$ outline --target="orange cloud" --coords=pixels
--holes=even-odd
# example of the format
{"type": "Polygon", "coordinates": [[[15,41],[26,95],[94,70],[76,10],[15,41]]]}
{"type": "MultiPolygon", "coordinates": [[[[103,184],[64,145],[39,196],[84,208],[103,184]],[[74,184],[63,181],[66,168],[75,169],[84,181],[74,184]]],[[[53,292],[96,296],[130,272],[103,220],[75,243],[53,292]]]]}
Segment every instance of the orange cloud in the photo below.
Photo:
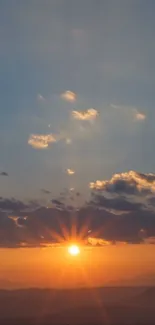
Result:
{"type": "Polygon", "coordinates": [[[29,140],[28,139],[28,144],[32,146],[33,148],[38,149],[44,149],[48,148],[49,144],[52,143],[57,142],[58,140],[54,135],[50,134],[45,135],[37,134],[31,134],[29,140]]]}
{"type": "Polygon", "coordinates": [[[75,93],[71,91],[67,90],[69,91],[67,91],[61,94],[61,98],[67,101],[71,102],[75,102],[77,97],[75,93]]]}
{"type": "Polygon", "coordinates": [[[144,121],[146,119],[146,115],[143,113],[141,113],[137,111],[135,114],[135,119],[138,121],[144,121]]]}
{"type": "Polygon", "coordinates": [[[102,238],[88,237],[87,242],[93,246],[100,245],[100,246],[111,245],[111,242],[103,239],[102,238]]]}
{"type": "Polygon", "coordinates": [[[98,111],[95,109],[91,108],[85,111],[72,111],[72,117],[77,120],[78,120],[92,121],[96,119],[98,115],[98,111]]]}
{"type": "Polygon", "coordinates": [[[75,172],[73,169],[67,169],[67,171],[68,175],[72,175],[76,173],[75,172]]]}

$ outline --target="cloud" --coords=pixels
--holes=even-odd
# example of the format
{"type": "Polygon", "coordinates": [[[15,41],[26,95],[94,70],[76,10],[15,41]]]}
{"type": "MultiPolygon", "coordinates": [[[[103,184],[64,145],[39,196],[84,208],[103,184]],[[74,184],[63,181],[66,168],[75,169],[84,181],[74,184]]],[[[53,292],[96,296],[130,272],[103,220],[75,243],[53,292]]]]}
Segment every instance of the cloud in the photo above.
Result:
{"type": "Polygon", "coordinates": [[[75,172],[73,169],[67,169],[67,171],[68,175],[72,175],[76,173],[75,172]]]}
{"type": "Polygon", "coordinates": [[[144,243],[149,244],[155,244],[155,236],[151,236],[153,237],[149,237],[144,239],[144,243]]]}
{"type": "Polygon", "coordinates": [[[72,117],[77,120],[88,121],[92,121],[96,119],[98,115],[98,111],[96,109],[92,108],[89,109],[84,111],[72,111],[72,117]]]}
{"type": "Polygon", "coordinates": [[[51,194],[51,192],[50,191],[45,189],[41,189],[41,192],[44,194],[51,194]]]}
{"type": "MultiPolygon", "coordinates": [[[[68,201],[71,197],[71,193],[75,193],[75,197],[79,197],[79,193],[72,188],[68,189],[64,189],[59,198],[52,199],[49,207],[42,206],[36,201],[23,202],[20,200],[12,198],[0,198],[0,247],[23,247],[23,242],[25,247],[43,247],[66,244],[71,238],[71,234],[76,232],[77,239],[85,245],[102,246],[116,244],[140,244],[144,243],[149,244],[154,244],[155,232],[155,194],[154,189],[155,175],[150,173],[147,174],[133,171],[129,171],[125,173],[114,174],[110,180],[102,181],[101,185],[93,185],[90,198],[84,204],[77,208],[68,201]],[[75,219],[71,218],[74,211],[75,219]]],[[[45,193],[50,194],[48,190],[43,190],[45,193]]]]}
{"type": "Polygon", "coordinates": [[[135,195],[135,194],[139,195],[143,195],[155,193],[155,174],[148,173],[150,174],[139,173],[135,171],[131,171],[127,172],[118,174],[114,174],[110,180],[99,180],[90,183],[90,188],[94,190],[99,190],[106,191],[106,192],[118,194],[119,193],[124,193],[130,195],[135,195]]]}
{"type": "Polygon", "coordinates": [[[77,96],[74,92],[67,90],[69,91],[65,91],[65,92],[61,94],[61,98],[67,101],[71,102],[75,102],[77,98],[77,96]]]}
{"type": "Polygon", "coordinates": [[[121,113],[123,112],[127,113],[127,112],[131,113],[131,116],[134,117],[134,121],[144,121],[146,118],[146,114],[145,114],[141,112],[135,107],[131,106],[119,105],[111,104],[110,106],[113,108],[121,111],[121,113]]]}
{"type": "Polygon", "coordinates": [[[141,113],[137,111],[135,111],[135,120],[140,121],[144,121],[146,119],[146,115],[143,113],[141,113]]]}
{"type": "Polygon", "coordinates": [[[58,141],[58,139],[52,134],[43,135],[39,134],[31,134],[28,141],[28,144],[32,146],[33,148],[38,149],[44,149],[48,148],[50,143],[54,143],[58,141]]]}
{"type": "Polygon", "coordinates": [[[4,172],[0,172],[0,176],[8,176],[8,173],[4,172]]]}
{"type": "Polygon", "coordinates": [[[46,207],[41,206],[34,210],[25,213],[23,212],[17,212],[11,215],[0,211],[0,247],[23,247],[23,242],[25,247],[43,247],[64,244],[70,240],[72,231],[75,230],[75,221],[71,217],[72,212],[73,210],[76,220],[76,235],[79,241],[83,242],[86,245],[98,245],[103,246],[116,243],[134,243],[153,242],[155,237],[155,213],[148,210],[144,211],[136,205],[136,209],[131,211],[127,214],[123,213],[119,215],[112,213],[104,208],[100,209],[100,205],[86,205],[78,209],[73,209],[73,206],[68,207],[58,199],[52,199],[53,207],[47,209],[46,207]],[[142,233],[142,228],[145,231],[142,233]]]}
{"type": "Polygon", "coordinates": [[[105,208],[110,210],[108,211],[121,211],[125,212],[132,211],[139,211],[143,208],[143,204],[142,203],[132,202],[123,197],[106,198],[105,196],[101,195],[98,193],[96,193],[93,197],[92,204],[93,204],[99,207],[103,207],[105,208]]]}
{"type": "Polygon", "coordinates": [[[70,138],[66,138],[66,144],[72,144],[72,139],[70,138]]]}
{"type": "Polygon", "coordinates": [[[9,215],[8,218],[14,221],[15,225],[18,227],[24,227],[26,223],[25,223],[27,219],[27,216],[22,217],[18,216],[9,215]]]}
{"type": "Polygon", "coordinates": [[[93,246],[106,246],[111,244],[111,242],[103,239],[102,238],[88,237],[87,242],[93,246]]]}
{"type": "Polygon", "coordinates": [[[37,100],[41,102],[45,101],[45,98],[40,94],[37,95],[37,100]]]}
{"type": "Polygon", "coordinates": [[[14,198],[4,198],[0,197],[0,210],[5,211],[15,211],[13,212],[20,211],[24,211],[28,209],[32,210],[33,209],[37,208],[38,204],[38,203],[34,201],[30,201],[27,203],[21,201],[14,198]]]}

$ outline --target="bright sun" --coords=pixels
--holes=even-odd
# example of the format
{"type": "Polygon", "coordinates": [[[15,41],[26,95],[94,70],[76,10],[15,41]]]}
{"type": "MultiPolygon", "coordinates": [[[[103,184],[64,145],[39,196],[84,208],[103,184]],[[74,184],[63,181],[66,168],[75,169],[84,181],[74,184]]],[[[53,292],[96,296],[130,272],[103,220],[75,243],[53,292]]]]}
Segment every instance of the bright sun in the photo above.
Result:
{"type": "Polygon", "coordinates": [[[80,250],[78,246],[76,245],[72,245],[68,247],[68,251],[70,255],[75,256],[77,256],[80,252],[80,250]]]}

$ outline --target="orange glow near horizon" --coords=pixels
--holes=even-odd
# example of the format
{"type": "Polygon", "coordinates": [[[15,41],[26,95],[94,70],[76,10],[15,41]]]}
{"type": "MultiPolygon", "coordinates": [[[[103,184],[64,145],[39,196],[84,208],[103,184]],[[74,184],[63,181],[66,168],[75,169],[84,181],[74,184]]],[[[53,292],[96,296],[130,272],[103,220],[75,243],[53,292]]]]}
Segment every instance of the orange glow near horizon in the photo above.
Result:
{"type": "Polygon", "coordinates": [[[110,285],[114,286],[117,285],[155,285],[155,245],[115,245],[100,247],[92,247],[84,246],[77,242],[69,241],[67,246],[42,248],[0,249],[1,260],[0,267],[0,288],[5,288],[9,289],[34,287],[41,288],[65,288],[96,287],[110,285]],[[80,251],[80,254],[74,255],[70,254],[68,249],[74,245],[77,245],[80,251]]]}

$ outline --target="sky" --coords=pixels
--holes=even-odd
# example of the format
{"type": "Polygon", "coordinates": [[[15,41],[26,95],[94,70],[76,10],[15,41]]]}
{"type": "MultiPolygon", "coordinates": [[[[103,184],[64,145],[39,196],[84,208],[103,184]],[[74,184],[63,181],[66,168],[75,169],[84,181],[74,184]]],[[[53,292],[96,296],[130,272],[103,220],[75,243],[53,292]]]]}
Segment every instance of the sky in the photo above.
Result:
{"type": "Polygon", "coordinates": [[[41,197],[40,189],[44,188],[50,190],[58,195],[63,188],[68,186],[70,181],[66,174],[68,168],[76,170],[72,183],[85,194],[88,189],[89,182],[99,179],[109,179],[113,174],[130,170],[135,170],[146,173],[155,172],[154,161],[154,105],[155,101],[154,88],[155,83],[154,74],[154,59],[155,53],[154,30],[155,26],[154,17],[154,1],[92,1],[88,0],[80,1],[44,1],[32,1],[16,1],[12,3],[8,1],[0,1],[0,12],[1,29],[0,38],[1,45],[0,58],[1,65],[0,78],[0,95],[1,101],[0,138],[1,152],[0,169],[8,173],[10,177],[1,179],[1,189],[2,195],[10,197],[35,198],[41,197]],[[66,144],[64,139],[49,143],[48,148],[38,150],[27,144],[31,134],[38,134],[42,135],[53,134],[61,138],[65,137],[72,140],[72,144],[66,144]],[[96,109],[99,114],[92,125],[86,121],[82,123],[71,118],[71,111],[85,111],[91,108],[96,109]],[[67,91],[72,91],[76,96],[76,100],[70,101],[60,96],[67,91]]]}
{"type": "Polygon", "coordinates": [[[145,245],[152,251],[155,243],[155,153],[154,146],[155,130],[154,126],[155,110],[155,42],[154,38],[155,22],[155,4],[153,0],[77,0],[53,0],[45,1],[39,0],[15,1],[1,0],[0,5],[0,145],[1,150],[0,163],[0,244],[1,248],[38,247],[58,243],[74,229],[71,214],[75,216],[78,236],[82,233],[80,240],[85,240],[88,245],[107,245],[117,243],[140,244],[142,252],[145,245]]]}

